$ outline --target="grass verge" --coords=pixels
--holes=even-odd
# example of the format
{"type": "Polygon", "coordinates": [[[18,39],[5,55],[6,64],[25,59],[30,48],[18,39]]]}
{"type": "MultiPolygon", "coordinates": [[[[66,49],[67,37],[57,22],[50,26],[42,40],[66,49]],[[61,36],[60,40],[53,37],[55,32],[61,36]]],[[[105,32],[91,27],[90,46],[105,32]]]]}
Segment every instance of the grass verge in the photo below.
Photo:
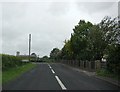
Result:
{"type": "Polygon", "coordinates": [[[0,70],[0,87],[2,83],[2,70],[0,70]]]}
{"type": "Polygon", "coordinates": [[[110,72],[105,69],[100,69],[102,70],[97,70],[96,73],[97,76],[106,77],[110,78],[114,80],[120,80],[120,76],[118,74],[114,74],[110,72]]]}
{"type": "Polygon", "coordinates": [[[31,69],[37,65],[31,63],[27,63],[27,64],[17,67],[13,68],[9,68],[8,70],[2,72],[2,84],[8,83],[10,81],[16,78],[25,72],[31,69]]]}

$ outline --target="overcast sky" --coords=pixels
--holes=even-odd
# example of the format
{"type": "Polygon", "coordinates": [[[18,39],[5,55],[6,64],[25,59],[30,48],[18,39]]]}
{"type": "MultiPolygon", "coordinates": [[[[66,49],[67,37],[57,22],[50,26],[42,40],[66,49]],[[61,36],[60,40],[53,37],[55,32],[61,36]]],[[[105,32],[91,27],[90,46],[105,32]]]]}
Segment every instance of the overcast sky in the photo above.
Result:
{"type": "Polygon", "coordinates": [[[57,2],[52,0],[50,3],[49,1],[43,2],[4,2],[0,4],[3,6],[0,6],[2,12],[0,12],[0,19],[2,22],[0,21],[0,24],[2,24],[2,36],[0,36],[1,40],[0,39],[0,44],[2,44],[2,52],[0,52],[1,53],[16,55],[16,51],[20,51],[20,54],[28,54],[28,34],[32,34],[32,47],[31,52],[33,52],[40,56],[49,55],[51,50],[56,47],[60,49],[64,46],[64,40],[70,38],[70,35],[73,31],[74,26],[77,25],[80,19],[85,19],[83,20],[89,21],[95,24],[98,23],[106,16],[116,17],[118,14],[118,3],[116,2],[78,2],[78,0],[70,0],[63,2],[57,2]]]}

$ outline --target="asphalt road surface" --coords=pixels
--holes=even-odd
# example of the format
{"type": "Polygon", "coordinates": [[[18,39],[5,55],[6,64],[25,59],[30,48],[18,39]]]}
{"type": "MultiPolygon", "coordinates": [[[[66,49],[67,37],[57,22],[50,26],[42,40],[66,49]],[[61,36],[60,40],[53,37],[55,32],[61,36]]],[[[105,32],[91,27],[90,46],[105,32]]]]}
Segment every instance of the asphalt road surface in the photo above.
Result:
{"type": "Polygon", "coordinates": [[[95,76],[90,76],[82,72],[79,72],[73,69],[72,68],[62,64],[56,63],[34,63],[38,65],[37,66],[31,70],[21,75],[21,76],[14,80],[4,85],[3,86],[3,90],[118,90],[118,87],[112,84],[102,80],[94,77],[95,76]]]}

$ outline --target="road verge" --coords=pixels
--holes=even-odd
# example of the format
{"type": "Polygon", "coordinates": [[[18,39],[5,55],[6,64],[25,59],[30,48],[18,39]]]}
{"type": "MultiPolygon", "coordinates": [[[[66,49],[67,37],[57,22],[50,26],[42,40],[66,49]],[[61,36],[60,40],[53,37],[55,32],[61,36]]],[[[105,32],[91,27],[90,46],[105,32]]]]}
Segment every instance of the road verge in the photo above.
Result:
{"type": "Polygon", "coordinates": [[[28,63],[26,64],[25,64],[21,66],[16,67],[8,69],[8,70],[2,72],[2,84],[8,83],[10,81],[17,78],[18,77],[25,72],[35,67],[36,65],[37,64],[28,63]]]}

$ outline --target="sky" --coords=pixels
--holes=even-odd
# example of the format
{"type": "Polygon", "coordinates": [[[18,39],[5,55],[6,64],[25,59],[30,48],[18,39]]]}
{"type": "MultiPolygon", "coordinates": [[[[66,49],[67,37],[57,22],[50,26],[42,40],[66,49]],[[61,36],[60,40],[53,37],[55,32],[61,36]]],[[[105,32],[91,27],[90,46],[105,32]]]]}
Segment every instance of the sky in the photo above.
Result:
{"type": "Polygon", "coordinates": [[[8,2],[8,0],[5,1],[0,3],[0,29],[2,30],[0,33],[0,45],[2,48],[0,49],[0,53],[15,55],[18,50],[21,54],[28,54],[28,37],[30,33],[32,36],[31,49],[31,53],[35,53],[41,57],[45,55],[49,55],[51,51],[53,48],[57,48],[61,49],[64,45],[64,41],[69,39],[75,25],[77,25],[80,20],[83,19],[86,21],[89,21],[95,24],[99,23],[105,16],[109,16],[113,18],[117,16],[118,14],[118,2],[112,1],[110,3],[110,0],[105,2],[96,2],[93,0],[93,2],[86,2],[75,0],[71,0],[59,1],[53,0],[47,1],[49,0],[39,1],[39,2],[35,0],[25,1],[21,0],[21,2],[18,2],[14,0],[11,0],[11,2],[8,2]]]}

